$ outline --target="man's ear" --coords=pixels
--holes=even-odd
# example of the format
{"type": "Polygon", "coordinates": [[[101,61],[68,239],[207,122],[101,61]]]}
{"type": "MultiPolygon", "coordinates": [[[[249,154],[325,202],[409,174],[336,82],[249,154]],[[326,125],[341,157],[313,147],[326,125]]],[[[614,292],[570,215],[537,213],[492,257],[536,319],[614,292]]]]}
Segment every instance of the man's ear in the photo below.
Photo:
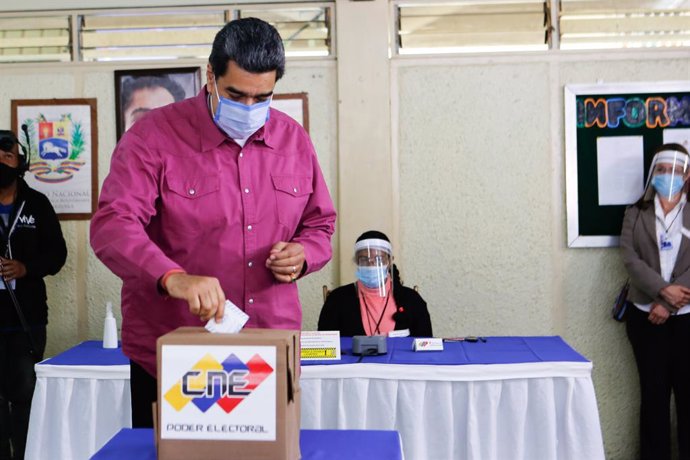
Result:
{"type": "Polygon", "coordinates": [[[215,77],[213,73],[212,68],[210,63],[207,63],[206,75],[207,77],[207,91],[210,93],[214,92],[212,91],[214,87],[215,77]]]}

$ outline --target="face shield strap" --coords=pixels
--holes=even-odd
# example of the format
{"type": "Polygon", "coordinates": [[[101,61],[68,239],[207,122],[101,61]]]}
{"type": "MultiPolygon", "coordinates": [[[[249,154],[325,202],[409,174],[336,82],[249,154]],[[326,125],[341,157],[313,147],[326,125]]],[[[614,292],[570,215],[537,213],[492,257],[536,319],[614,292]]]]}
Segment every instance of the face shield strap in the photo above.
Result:
{"type": "Polygon", "coordinates": [[[354,250],[356,256],[358,251],[365,250],[369,251],[375,249],[381,250],[387,252],[390,257],[392,254],[392,247],[391,243],[385,240],[379,239],[366,239],[356,242],[354,250]]]}

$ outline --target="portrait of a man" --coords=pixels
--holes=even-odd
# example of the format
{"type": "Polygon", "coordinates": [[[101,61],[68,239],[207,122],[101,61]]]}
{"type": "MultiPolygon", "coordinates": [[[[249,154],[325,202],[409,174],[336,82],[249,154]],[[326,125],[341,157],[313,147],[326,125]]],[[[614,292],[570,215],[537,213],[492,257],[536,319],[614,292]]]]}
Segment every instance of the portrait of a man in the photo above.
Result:
{"type": "Polygon", "coordinates": [[[118,139],[138,120],[151,110],[160,107],[194,96],[198,93],[200,86],[200,73],[199,68],[191,68],[130,70],[115,72],[117,123],[117,131],[118,139]]]}

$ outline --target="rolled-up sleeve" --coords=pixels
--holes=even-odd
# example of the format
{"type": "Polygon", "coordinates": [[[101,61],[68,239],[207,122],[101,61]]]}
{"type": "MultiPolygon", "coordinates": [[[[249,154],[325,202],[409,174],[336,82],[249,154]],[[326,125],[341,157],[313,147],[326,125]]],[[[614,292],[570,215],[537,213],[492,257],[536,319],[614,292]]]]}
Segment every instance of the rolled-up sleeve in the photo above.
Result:
{"type": "Polygon", "coordinates": [[[133,278],[149,280],[153,287],[161,275],[180,266],[166,256],[163,252],[149,237],[145,229],[156,212],[156,202],[159,196],[162,163],[159,156],[147,149],[143,140],[134,133],[128,132],[123,137],[113,154],[110,171],[102,187],[98,208],[91,222],[90,231],[90,239],[91,245],[97,256],[106,266],[122,279],[133,278]]]}

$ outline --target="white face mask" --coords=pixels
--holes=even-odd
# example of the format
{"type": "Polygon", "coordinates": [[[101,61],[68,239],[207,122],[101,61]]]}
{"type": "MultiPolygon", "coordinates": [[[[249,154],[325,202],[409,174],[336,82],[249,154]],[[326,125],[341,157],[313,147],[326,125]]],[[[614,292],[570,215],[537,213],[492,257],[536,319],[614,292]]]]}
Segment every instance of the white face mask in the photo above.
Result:
{"type": "Polygon", "coordinates": [[[271,99],[251,105],[247,105],[233,101],[224,97],[220,97],[216,82],[214,82],[218,103],[213,119],[217,126],[227,134],[231,139],[246,139],[263,126],[268,121],[270,114],[269,110],[270,108],[271,99]]]}

